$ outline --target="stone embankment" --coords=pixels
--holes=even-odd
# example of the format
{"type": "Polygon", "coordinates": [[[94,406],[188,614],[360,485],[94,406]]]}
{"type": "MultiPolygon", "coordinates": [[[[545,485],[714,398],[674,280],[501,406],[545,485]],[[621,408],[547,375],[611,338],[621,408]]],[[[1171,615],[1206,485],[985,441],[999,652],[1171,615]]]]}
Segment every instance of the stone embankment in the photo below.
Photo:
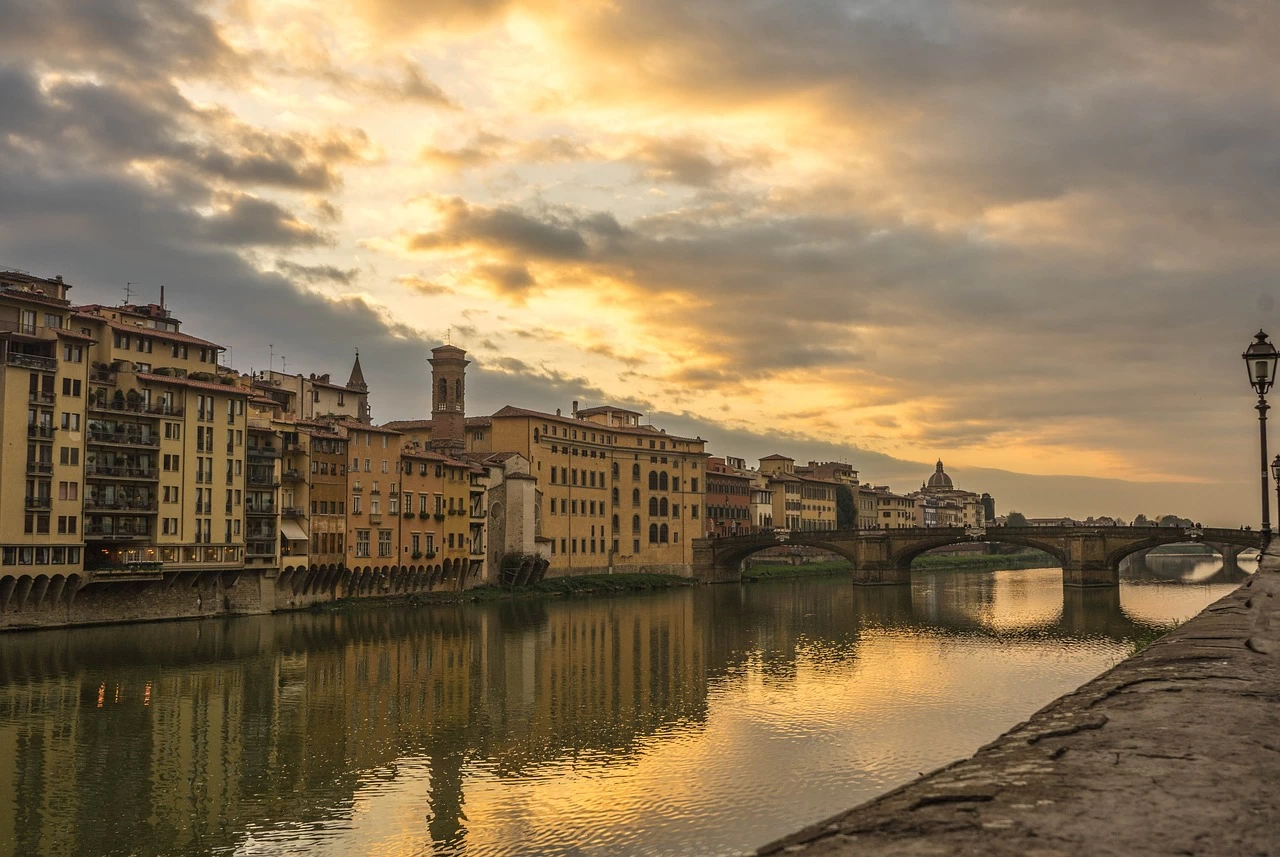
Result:
{"type": "Polygon", "coordinates": [[[1264,556],[1259,572],[1241,587],[1165,637],[1078,690],[1059,699],[978,752],[870,802],[759,849],[756,854],[843,855],[913,857],[917,855],[1094,855],[1280,855],[1280,552],[1264,556]]]}

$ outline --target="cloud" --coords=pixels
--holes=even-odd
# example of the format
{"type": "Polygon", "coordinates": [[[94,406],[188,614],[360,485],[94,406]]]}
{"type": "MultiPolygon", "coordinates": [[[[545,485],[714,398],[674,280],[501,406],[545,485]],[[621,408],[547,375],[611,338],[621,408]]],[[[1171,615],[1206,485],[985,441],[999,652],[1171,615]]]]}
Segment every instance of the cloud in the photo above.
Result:
{"type": "Polygon", "coordinates": [[[330,265],[309,265],[296,263],[286,259],[276,259],[274,265],[276,270],[288,277],[310,283],[327,282],[343,285],[350,285],[354,283],[358,274],[358,268],[345,269],[330,265]]]}
{"type": "Polygon", "coordinates": [[[454,294],[454,289],[418,276],[403,276],[397,278],[397,282],[414,292],[426,296],[454,294]]]}

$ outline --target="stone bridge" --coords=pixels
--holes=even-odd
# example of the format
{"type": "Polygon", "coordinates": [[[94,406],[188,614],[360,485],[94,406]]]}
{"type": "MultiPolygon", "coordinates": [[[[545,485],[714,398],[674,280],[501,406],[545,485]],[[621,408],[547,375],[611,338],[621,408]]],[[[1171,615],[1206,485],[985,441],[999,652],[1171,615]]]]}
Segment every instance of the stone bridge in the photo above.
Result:
{"type": "Polygon", "coordinates": [[[752,554],[770,548],[793,545],[826,550],[847,558],[851,564],[855,584],[901,584],[910,582],[910,566],[915,557],[930,550],[963,543],[984,542],[1007,544],[1040,550],[1061,561],[1065,586],[1117,586],[1119,565],[1124,558],[1162,545],[1195,542],[1223,546],[1225,556],[1262,545],[1258,532],[1229,529],[1166,527],[994,527],[983,529],[948,528],[926,528],[784,532],[775,531],[733,537],[698,539],[693,542],[693,576],[704,582],[731,582],[740,580],[742,562],[752,554]]]}

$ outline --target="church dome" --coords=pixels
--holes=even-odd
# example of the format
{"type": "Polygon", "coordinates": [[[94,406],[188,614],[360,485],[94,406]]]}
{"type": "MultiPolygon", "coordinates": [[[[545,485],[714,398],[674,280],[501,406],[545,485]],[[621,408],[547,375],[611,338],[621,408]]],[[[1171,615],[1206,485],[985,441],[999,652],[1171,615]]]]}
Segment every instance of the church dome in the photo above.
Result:
{"type": "Polygon", "coordinates": [[[951,477],[943,470],[943,462],[939,459],[937,462],[935,472],[928,478],[927,487],[933,489],[951,489],[954,487],[951,477]]]}

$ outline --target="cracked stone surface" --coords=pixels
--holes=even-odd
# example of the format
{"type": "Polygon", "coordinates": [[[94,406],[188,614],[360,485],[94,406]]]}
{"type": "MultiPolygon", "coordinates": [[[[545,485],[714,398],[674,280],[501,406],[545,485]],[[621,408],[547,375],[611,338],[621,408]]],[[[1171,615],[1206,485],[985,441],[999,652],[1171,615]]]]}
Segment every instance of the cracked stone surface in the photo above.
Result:
{"type": "Polygon", "coordinates": [[[927,855],[1013,855],[1033,857],[1080,855],[1280,855],[1280,542],[1261,561],[1259,572],[1243,585],[1143,651],[1070,694],[1061,697],[972,756],[934,772],[874,800],[758,849],[756,854],[842,855],[911,857],[927,855]]]}

